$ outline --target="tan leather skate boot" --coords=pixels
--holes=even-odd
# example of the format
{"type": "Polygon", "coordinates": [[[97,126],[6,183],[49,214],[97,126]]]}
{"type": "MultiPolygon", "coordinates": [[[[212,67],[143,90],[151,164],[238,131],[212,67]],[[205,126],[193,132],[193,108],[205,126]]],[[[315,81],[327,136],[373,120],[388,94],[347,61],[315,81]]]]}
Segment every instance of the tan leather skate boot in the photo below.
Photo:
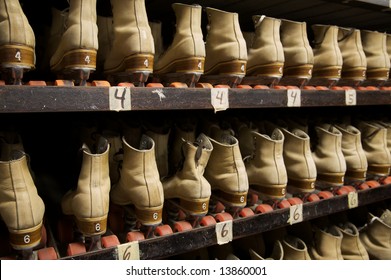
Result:
{"type": "Polygon", "coordinates": [[[332,225],[324,229],[316,228],[314,238],[314,244],[309,249],[309,253],[312,259],[317,260],[343,260],[342,252],[341,247],[343,236],[337,227],[332,225]]]}
{"type": "Polygon", "coordinates": [[[71,215],[75,217],[77,227],[84,236],[89,237],[102,235],[106,232],[107,226],[107,219],[109,208],[109,194],[110,188],[109,165],[109,152],[110,146],[105,138],[99,136],[95,149],[84,144],[82,147],[83,157],[76,190],[69,190],[63,197],[61,202],[62,210],[65,215],[71,215]]]}
{"type": "Polygon", "coordinates": [[[31,250],[41,242],[41,229],[43,225],[43,218],[45,210],[45,206],[42,200],[38,194],[27,164],[27,156],[23,151],[15,150],[10,153],[8,160],[0,160],[0,212],[1,218],[5,223],[10,234],[10,245],[17,250],[31,250]]]}
{"type": "Polygon", "coordinates": [[[338,44],[342,55],[343,61],[341,77],[341,81],[337,84],[342,85],[346,83],[354,86],[358,85],[366,79],[367,60],[363,49],[361,35],[360,30],[352,28],[339,27],[338,34],[338,44]]]}
{"type": "Polygon", "coordinates": [[[0,0],[0,62],[1,72],[5,72],[10,81],[9,83],[16,84],[22,84],[23,72],[35,69],[35,35],[20,5],[19,0],[0,0]]]}
{"type": "Polygon", "coordinates": [[[201,81],[208,81],[214,84],[221,83],[232,85],[233,87],[240,83],[246,73],[247,55],[247,46],[240,28],[238,14],[207,7],[206,11],[208,19],[209,28],[206,39],[206,49],[205,70],[204,74],[201,78],[201,81]],[[207,75],[208,79],[204,79],[207,75]]]}
{"type": "Polygon", "coordinates": [[[350,184],[357,181],[366,181],[366,173],[368,168],[368,164],[367,160],[361,141],[361,132],[355,127],[351,125],[342,124],[334,125],[342,134],[342,141],[341,145],[343,154],[346,161],[346,167],[347,167],[345,175],[345,183],[350,184]]]}
{"type": "Polygon", "coordinates": [[[368,254],[361,241],[359,237],[359,232],[355,225],[349,222],[346,222],[341,224],[337,225],[337,227],[341,232],[343,236],[341,246],[341,250],[342,256],[344,260],[368,260],[369,258],[368,254]]]}
{"type": "Polygon", "coordinates": [[[315,183],[317,175],[316,165],[312,156],[310,145],[310,138],[305,132],[299,129],[295,129],[289,130],[285,128],[281,128],[281,130],[284,135],[283,157],[286,168],[288,178],[287,189],[290,194],[303,193],[309,193],[315,191],[315,183]]]}
{"type": "Polygon", "coordinates": [[[147,16],[145,4],[145,0],[128,0],[124,1],[118,0],[112,0],[113,24],[114,39],[111,51],[106,58],[104,68],[104,72],[112,82],[132,82],[136,85],[143,86],[148,77],[153,71],[154,55],[155,51],[153,39],[147,16]]]}
{"type": "Polygon", "coordinates": [[[391,156],[387,146],[387,129],[379,124],[375,122],[363,121],[358,121],[356,126],[361,132],[361,137],[362,145],[368,162],[367,177],[372,178],[386,176],[390,173],[391,163],[391,156]]]}
{"type": "Polygon", "coordinates": [[[315,184],[318,189],[333,189],[333,187],[338,187],[344,185],[344,178],[346,171],[346,162],[342,150],[342,133],[333,125],[324,123],[316,126],[315,127],[317,138],[317,143],[312,154],[317,170],[317,179],[315,184]]]}
{"type": "Polygon", "coordinates": [[[314,33],[314,45],[313,49],[314,59],[314,64],[311,82],[311,84],[318,85],[324,85],[329,87],[336,84],[337,81],[341,78],[342,64],[343,64],[342,55],[338,45],[338,27],[331,25],[326,25],[316,24],[311,26],[314,33]]]}
{"type": "Polygon", "coordinates": [[[308,250],[307,246],[304,241],[297,237],[290,235],[286,235],[281,242],[284,254],[283,260],[311,260],[311,258],[308,252],[308,250]]]}
{"type": "Polygon", "coordinates": [[[202,7],[198,5],[188,5],[179,3],[175,3],[171,4],[176,16],[176,32],[173,40],[171,44],[168,48],[157,61],[154,71],[154,77],[158,76],[160,81],[161,80],[169,82],[183,81],[191,87],[194,87],[204,70],[205,54],[205,48],[201,26],[201,19],[202,7]]]}
{"type": "Polygon", "coordinates": [[[166,199],[178,198],[179,200],[180,207],[183,208],[187,215],[192,216],[203,216],[207,214],[208,210],[209,201],[211,193],[211,187],[209,183],[203,175],[213,149],[212,143],[205,134],[200,134],[194,142],[192,142],[182,139],[182,154],[183,152],[182,166],[179,166],[175,175],[163,181],[164,197],[166,199]]]}
{"type": "Polygon", "coordinates": [[[255,15],[257,16],[253,16],[253,20],[255,28],[255,34],[251,45],[247,45],[248,49],[248,58],[246,75],[241,84],[274,84],[280,80],[283,74],[283,68],[285,59],[284,56],[284,52],[280,37],[280,32],[281,20],[265,16],[255,15]]]}
{"type": "Polygon", "coordinates": [[[376,216],[369,212],[369,220],[365,227],[360,230],[359,236],[362,243],[368,253],[370,259],[391,260],[391,211],[387,209],[383,211],[382,215],[376,216]]]}
{"type": "Polygon", "coordinates": [[[306,22],[299,22],[283,19],[282,20],[280,29],[281,31],[281,41],[283,46],[285,59],[283,73],[283,77],[281,81],[283,84],[296,85],[296,84],[300,86],[305,84],[311,79],[314,62],[314,54],[308,40],[306,22]]]}
{"type": "Polygon", "coordinates": [[[361,30],[362,43],[365,54],[367,59],[366,84],[371,85],[380,86],[384,84],[389,78],[390,65],[390,59],[387,52],[386,37],[387,37],[386,33],[376,32],[378,31],[361,30]]]}
{"type": "Polygon", "coordinates": [[[283,247],[280,241],[278,240],[277,239],[274,243],[272,252],[271,253],[269,256],[262,256],[253,250],[254,249],[249,249],[250,256],[252,260],[283,260],[284,258],[284,252],[283,247]]]}
{"type": "Polygon", "coordinates": [[[160,180],[155,157],[155,144],[152,138],[146,135],[142,135],[140,142],[140,146],[136,148],[129,145],[124,137],[122,137],[124,153],[120,179],[117,184],[113,186],[110,195],[112,203],[123,206],[133,205],[135,209],[133,214],[142,225],[148,226],[152,226],[160,224],[162,220],[162,213],[164,197],[162,184],[160,180]]]}
{"type": "Polygon", "coordinates": [[[212,144],[213,148],[204,176],[210,184],[213,194],[221,200],[227,208],[242,208],[246,205],[248,189],[249,187],[247,174],[240,151],[238,141],[235,137],[229,134],[221,133],[217,131],[208,136],[212,144]]]}
{"type": "Polygon", "coordinates": [[[254,138],[254,154],[245,161],[246,170],[250,187],[259,193],[260,198],[268,200],[271,199],[281,199],[285,197],[288,178],[283,156],[284,135],[279,128],[275,128],[271,131],[268,131],[262,134],[254,131],[251,132],[254,138]]]}

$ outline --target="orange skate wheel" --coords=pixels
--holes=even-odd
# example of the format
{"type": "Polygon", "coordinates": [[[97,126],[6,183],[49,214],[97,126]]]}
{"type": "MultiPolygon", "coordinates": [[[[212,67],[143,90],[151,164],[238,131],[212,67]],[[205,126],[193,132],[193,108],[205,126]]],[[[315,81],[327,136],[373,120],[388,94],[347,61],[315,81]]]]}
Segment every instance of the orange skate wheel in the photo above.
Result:
{"type": "Polygon", "coordinates": [[[160,225],[162,226],[158,226],[155,230],[155,235],[160,236],[164,236],[172,234],[173,232],[170,226],[168,225],[160,225]]]}
{"type": "Polygon", "coordinates": [[[180,88],[188,88],[188,85],[186,83],[178,82],[174,82],[170,84],[169,87],[180,88]]]}
{"type": "Polygon", "coordinates": [[[257,89],[270,89],[270,87],[266,85],[256,85],[252,88],[257,89]]]}
{"type": "Polygon", "coordinates": [[[230,86],[229,85],[219,84],[217,85],[215,85],[214,88],[230,88],[230,86]]]}
{"type": "Polygon", "coordinates": [[[291,205],[288,200],[284,199],[282,200],[277,203],[277,208],[282,209],[289,208],[291,205]]]}
{"type": "Polygon", "coordinates": [[[213,88],[213,85],[209,83],[197,83],[196,86],[198,88],[213,88]]]}
{"type": "Polygon", "coordinates": [[[340,86],[332,86],[331,89],[334,90],[342,90],[344,89],[340,86]]]}
{"type": "Polygon", "coordinates": [[[383,178],[380,182],[382,185],[386,185],[391,184],[391,176],[386,176],[388,177],[383,178]]]}
{"type": "Polygon", "coordinates": [[[253,210],[247,207],[244,208],[240,210],[242,211],[239,212],[239,216],[242,217],[249,217],[254,215],[254,214],[253,210]]]}
{"type": "Polygon", "coordinates": [[[118,86],[125,87],[135,87],[133,83],[127,82],[122,82],[118,84],[118,86]]]}
{"type": "Polygon", "coordinates": [[[299,87],[295,86],[288,86],[290,85],[286,86],[286,89],[299,89],[299,87]]]}
{"type": "Polygon", "coordinates": [[[214,216],[207,215],[205,216],[201,219],[200,224],[202,226],[207,226],[214,225],[216,224],[216,220],[212,217],[214,216]]]}
{"type": "Polygon", "coordinates": [[[391,90],[391,87],[387,86],[383,86],[379,88],[382,90],[391,90]]]}
{"type": "Polygon", "coordinates": [[[192,229],[193,229],[190,223],[186,221],[176,221],[173,226],[173,231],[175,232],[179,232],[188,231],[192,229]]]}
{"type": "Polygon", "coordinates": [[[362,184],[357,185],[357,189],[359,190],[363,190],[368,189],[370,188],[368,184],[365,182],[360,183],[362,184]]]}
{"type": "Polygon", "coordinates": [[[237,88],[246,89],[251,89],[253,88],[249,85],[237,85],[237,88]]]}
{"type": "Polygon", "coordinates": [[[284,90],[288,88],[285,86],[280,85],[276,85],[272,88],[277,89],[283,89],[284,90]]]}
{"type": "Polygon", "coordinates": [[[93,80],[91,84],[91,86],[98,87],[109,87],[111,86],[109,82],[104,80],[93,80]]]}
{"type": "Polygon", "coordinates": [[[48,248],[44,248],[37,251],[37,254],[38,260],[54,260],[58,259],[57,253],[53,247],[46,247],[48,248]]]}
{"type": "Polygon", "coordinates": [[[316,87],[314,86],[304,86],[303,89],[308,90],[316,90],[316,87]]]}
{"type": "Polygon", "coordinates": [[[345,90],[350,90],[355,89],[353,87],[349,86],[342,86],[342,89],[345,90]]]}
{"type": "Polygon", "coordinates": [[[375,86],[368,86],[367,85],[366,90],[379,90],[379,88],[375,86]]]}
{"type": "Polygon", "coordinates": [[[215,209],[215,213],[220,213],[224,211],[225,209],[225,207],[223,203],[219,202],[217,202],[216,205],[215,209]]]}
{"type": "Polygon", "coordinates": [[[149,83],[145,86],[147,87],[158,88],[163,88],[164,87],[163,84],[159,83],[149,83]]]}
{"type": "Polygon", "coordinates": [[[5,85],[5,81],[4,80],[0,80],[0,86],[3,85],[5,85]]]}
{"type": "Polygon", "coordinates": [[[256,214],[261,213],[265,213],[273,211],[273,209],[271,205],[267,204],[261,204],[256,207],[255,212],[256,214]]]}
{"type": "Polygon", "coordinates": [[[222,222],[230,220],[234,220],[233,219],[232,215],[226,212],[221,212],[223,213],[218,213],[215,217],[216,222],[222,222]]]}
{"type": "Polygon", "coordinates": [[[380,183],[378,181],[374,180],[368,180],[370,181],[366,181],[366,184],[371,188],[379,187],[380,185],[380,183]]]}
{"type": "Polygon", "coordinates": [[[139,231],[131,231],[127,233],[126,238],[126,242],[138,241],[146,239],[145,238],[145,237],[143,233],[139,231]]]}
{"type": "Polygon", "coordinates": [[[45,81],[30,81],[26,83],[28,84],[26,85],[33,86],[45,86],[47,85],[45,81]]]}
{"type": "Polygon", "coordinates": [[[55,80],[54,85],[57,86],[74,86],[74,82],[71,80],[55,80]]]}
{"type": "Polygon", "coordinates": [[[335,196],[330,192],[328,191],[321,191],[317,194],[320,199],[327,199],[335,196]]]}
{"type": "Polygon", "coordinates": [[[316,90],[329,90],[329,88],[325,86],[316,86],[316,88],[315,86],[316,90]]]}
{"type": "Polygon", "coordinates": [[[71,256],[84,253],[86,252],[86,249],[84,244],[80,242],[76,242],[68,244],[67,252],[67,256],[71,256]]]}
{"type": "Polygon", "coordinates": [[[347,188],[345,187],[347,186],[343,186],[339,188],[334,192],[338,195],[344,195],[349,193],[351,191],[347,188]]]}
{"type": "Polygon", "coordinates": [[[315,194],[313,193],[311,194],[307,197],[307,201],[310,202],[318,201],[321,199],[315,194]]]}
{"type": "Polygon", "coordinates": [[[106,236],[103,236],[101,239],[101,243],[103,248],[115,247],[116,246],[120,244],[118,237],[115,235],[110,235],[106,236]]]}
{"type": "Polygon", "coordinates": [[[73,220],[64,218],[59,220],[57,225],[58,235],[58,239],[60,242],[61,243],[71,243],[73,240],[73,220]]]}
{"type": "Polygon", "coordinates": [[[296,197],[292,197],[287,199],[291,206],[292,206],[292,205],[303,204],[303,202],[300,198],[296,197]]]}

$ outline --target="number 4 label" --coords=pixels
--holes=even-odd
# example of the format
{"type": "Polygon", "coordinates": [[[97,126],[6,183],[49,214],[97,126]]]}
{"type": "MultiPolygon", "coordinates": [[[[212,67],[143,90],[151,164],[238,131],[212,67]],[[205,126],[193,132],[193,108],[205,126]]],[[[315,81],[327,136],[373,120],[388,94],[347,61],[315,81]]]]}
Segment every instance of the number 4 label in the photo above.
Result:
{"type": "Polygon", "coordinates": [[[116,87],[110,87],[109,90],[109,106],[110,110],[119,111],[127,110],[131,110],[131,95],[130,88],[128,87],[120,87],[114,86],[116,87]]]}
{"type": "Polygon", "coordinates": [[[211,89],[211,103],[215,110],[215,112],[225,110],[230,107],[229,106],[228,93],[228,88],[215,88],[211,89]]]}
{"type": "Polygon", "coordinates": [[[300,107],[301,105],[301,90],[299,89],[288,89],[287,92],[287,98],[288,98],[287,102],[287,106],[290,107],[300,107]]]}
{"type": "Polygon", "coordinates": [[[216,232],[217,242],[219,245],[225,244],[231,242],[233,239],[233,224],[232,220],[227,220],[229,221],[221,222],[217,223],[215,227],[216,228],[216,232]]]}

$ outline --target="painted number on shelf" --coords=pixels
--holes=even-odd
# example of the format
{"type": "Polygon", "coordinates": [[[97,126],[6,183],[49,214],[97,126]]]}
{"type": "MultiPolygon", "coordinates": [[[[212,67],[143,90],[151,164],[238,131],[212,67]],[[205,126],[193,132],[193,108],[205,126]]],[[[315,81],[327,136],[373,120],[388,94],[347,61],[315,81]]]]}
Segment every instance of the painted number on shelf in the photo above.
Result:
{"type": "Polygon", "coordinates": [[[345,102],[347,106],[355,106],[356,104],[356,90],[354,89],[349,89],[345,90],[345,102]]]}
{"type": "Polygon", "coordinates": [[[290,212],[289,216],[288,223],[292,225],[293,224],[298,223],[303,221],[303,204],[295,204],[290,207],[290,212]]]}
{"type": "Polygon", "coordinates": [[[233,225],[232,220],[228,220],[230,221],[220,222],[215,225],[216,231],[217,243],[220,245],[225,244],[231,242],[233,239],[233,225]]]}
{"type": "Polygon", "coordinates": [[[225,110],[230,107],[229,106],[228,93],[228,88],[215,88],[211,89],[211,103],[215,111],[215,112],[225,110]]]}
{"type": "Polygon", "coordinates": [[[358,207],[358,193],[356,192],[349,192],[348,195],[348,208],[353,208],[358,207]]]}
{"type": "Polygon", "coordinates": [[[288,89],[287,92],[287,106],[290,107],[300,107],[301,105],[301,90],[299,89],[288,89]]]}
{"type": "Polygon", "coordinates": [[[131,110],[131,94],[130,87],[125,87],[115,86],[109,88],[109,104],[110,110],[117,111],[131,110]]]}
{"type": "Polygon", "coordinates": [[[118,253],[118,259],[121,260],[139,260],[140,258],[139,245],[138,241],[132,241],[134,242],[130,242],[118,245],[117,247],[118,253]]]}

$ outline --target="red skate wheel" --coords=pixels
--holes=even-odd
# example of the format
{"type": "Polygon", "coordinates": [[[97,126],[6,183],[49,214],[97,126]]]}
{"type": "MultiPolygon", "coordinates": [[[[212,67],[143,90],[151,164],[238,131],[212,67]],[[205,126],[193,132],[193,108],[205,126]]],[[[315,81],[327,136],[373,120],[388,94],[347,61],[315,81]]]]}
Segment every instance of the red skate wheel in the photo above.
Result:
{"type": "Polygon", "coordinates": [[[308,90],[316,90],[316,87],[314,86],[304,86],[303,89],[308,90]]]}
{"type": "Polygon", "coordinates": [[[58,259],[57,253],[53,247],[46,247],[48,248],[44,248],[37,251],[37,254],[38,260],[54,260],[58,259]]]}
{"type": "Polygon", "coordinates": [[[120,244],[118,237],[115,235],[110,235],[106,236],[103,236],[101,239],[101,243],[103,248],[115,247],[116,246],[120,244]]]}
{"type": "Polygon", "coordinates": [[[312,193],[307,197],[307,201],[310,202],[319,201],[320,199],[316,194],[312,193]]]}
{"type": "Polygon", "coordinates": [[[190,223],[186,221],[178,221],[174,223],[173,227],[173,231],[176,232],[181,232],[188,231],[192,229],[192,227],[190,223]]]}
{"type": "Polygon", "coordinates": [[[332,86],[331,89],[334,90],[342,90],[344,89],[340,86],[332,86]]]}
{"type": "Polygon", "coordinates": [[[197,83],[196,86],[198,88],[213,88],[213,85],[209,83],[197,83]]]}
{"type": "Polygon", "coordinates": [[[111,86],[109,82],[104,80],[94,80],[93,82],[92,80],[91,86],[98,87],[109,87],[111,86]]]}
{"type": "Polygon", "coordinates": [[[26,85],[33,86],[45,86],[47,85],[45,81],[30,81],[26,83],[28,84],[26,85]]]}
{"type": "Polygon", "coordinates": [[[169,87],[180,88],[188,88],[188,85],[186,83],[178,82],[174,82],[170,84],[169,87]]]}
{"type": "Polygon", "coordinates": [[[215,85],[214,88],[230,88],[230,86],[229,85],[219,84],[217,85],[215,85]]]}
{"type": "Polygon", "coordinates": [[[320,199],[326,199],[334,197],[334,196],[331,192],[327,191],[321,191],[317,194],[320,199]]]}
{"type": "Polygon", "coordinates": [[[251,89],[253,88],[249,85],[237,85],[237,88],[246,89],[251,89]]]}
{"type": "Polygon", "coordinates": [[[270,89],[270,87],[266,85],[256,85],[252,88],[257,89],[270,89]]]}
{"type": "Polygon", "coordinates": [[[382,185],[386,185],[391,184],[391,176],[386,176],[388,177],[383,178],[380,182],[382,185]]]}
{"type": "Polygon", "coordinates": [[[355,88],[348,86],[347,86],[342,86],[342,89],[345,90],[351,90],[355,88]]]}
{"type": "Polygon", "coordinates": [[[55,80],[54,85],[57,86],[74,86],[74,82],[71,80],[55,80]]]}
{"type": "Polygon", "coordinates": [[[370,187],[368,188],[373,188],[381,186],[380,185],[380,183],[378,181],[374,180],[368,180],[370,181],[366,181],[366,184],[370,187]]]}
{"type": "Polygon", "coordinates": [[[379,88],[382,90],[391,90],[391,87],[387,86],[383,86],[379,88]]]}
{"type": "Polygon", "coordinates": [[[3,85],[5,85],[5,81],[4,80],[0,80],[0,86],[3,85]]]}
{"type": "Polygon", "coordinates": [[[298,89],[300,88],[296,86],[292,86],[288,85],[287,87],[286,85],[286,89],[298,89]]]}
{"type": "Polygon", "coordinates": [[[325,86],[316,86],[316,88],[315,86],[316,90],[329,90],[329,88],[325,86]]]}
{"type": "Polygon", "coordinates": [[[127,233],[126,238],[126,242],[138,241],[146,239],[145,238],[145,237],[143,233],[139,231],[131,231],[127,233]]]}
{"type": "Polygon", "coordinates": [[[271,205],[267,204],[261,204],[256,207],[255,212],[256,214],[261,213],[265,213],[273,211],[273,209],[271,205]]]}
{"type": "Polygon", "coordinates": [[[233,219],[232,215],[226,212],[224,212],[216,214],[215,218],[216,222],[222,222],[230,220],[234,220],[233,219]]]}
{"type": "Polygon", "coordinates": [[[147,87],[158,88],[163,88],[164,87],[163,84],[159,83],[149,83],[145,86],[147,87]]]}
{"type": "Polygon", "coordinates": [[[249,217],[254,215],[254,214],[253,210],[247,207],[244,208],[240,210],[242,211],[239,212],[239,216],[242,217],[249,217]]]}
{"type": "Polygon", "coordinates": [[[61,243],[71,243],[73,240],[73,220],[68,218],[63,218],[59,220],[57,226],[58,235],[58,239],[60,242],[61,243]]]}
{"type": "Polygon", "coordinates": [[[282,209],[289,208],[291,205],[288,200],[284,199],[282,200],[277,203],[277,207],[278,209],[282,209]]]}
{"type": "Polygon", "coordinates": [[[76,242],[68,244],[67,252],[67,256],[71,256],[84,253],[86,252],[86,249],[84,244],[80,242],[76,242]]]}
{"type": "Polygon", "coordinates": [[[214,216],[207,215],[205,216],[201,219],[200,224],[202,226],[207,226],[214,225],[216,224],[216,220],[212,217],[214,216]]]}
{"type": "Polygon", "coordinates": [[[336,192],[338,195],[342,195],[347,194],[351,192],[355,192],[355,191],[354,187],[350,186],[343,186],[339,188],[338,188],[336,192]]]}
{"type": "Polygon", "coordinates": [[[292,197],[287,199],[291,206],[292,206],[292,205],[303,204],[303,202],[300,198],[296,197],[292,197]]]}
{"type": "Polygon", "coordinates": [[[276,85],[272,88],[276,89],[280,89],[284,90],[288,88],[285,86],[280,85],[276,85]]]}
{"type": "Polygon", "coordinates": [[[170,226],[168,225],[160,225],[162,226],[158,226],[155,230],[155,235],[160,236],[164,236],[172,234],[173,232],[170,226]]]}
{"type": "Polygon", "coordinates": [[[135,87],[133,83],[127,82],[122,82],[118,84],[118,86],[125,87],[135,87]]]}
{"type": "Polygon", "coordinates": [[[365,182],[363,182],[357,186],[357,189],[360,190],[365,190],[370,188],[368,184],[365,182]]]}
{"type": "Polygon", "coordinates": [[[375,86],[368,86],[367,85],[366,90],[379,90],[379,88],[375,86]]]}

